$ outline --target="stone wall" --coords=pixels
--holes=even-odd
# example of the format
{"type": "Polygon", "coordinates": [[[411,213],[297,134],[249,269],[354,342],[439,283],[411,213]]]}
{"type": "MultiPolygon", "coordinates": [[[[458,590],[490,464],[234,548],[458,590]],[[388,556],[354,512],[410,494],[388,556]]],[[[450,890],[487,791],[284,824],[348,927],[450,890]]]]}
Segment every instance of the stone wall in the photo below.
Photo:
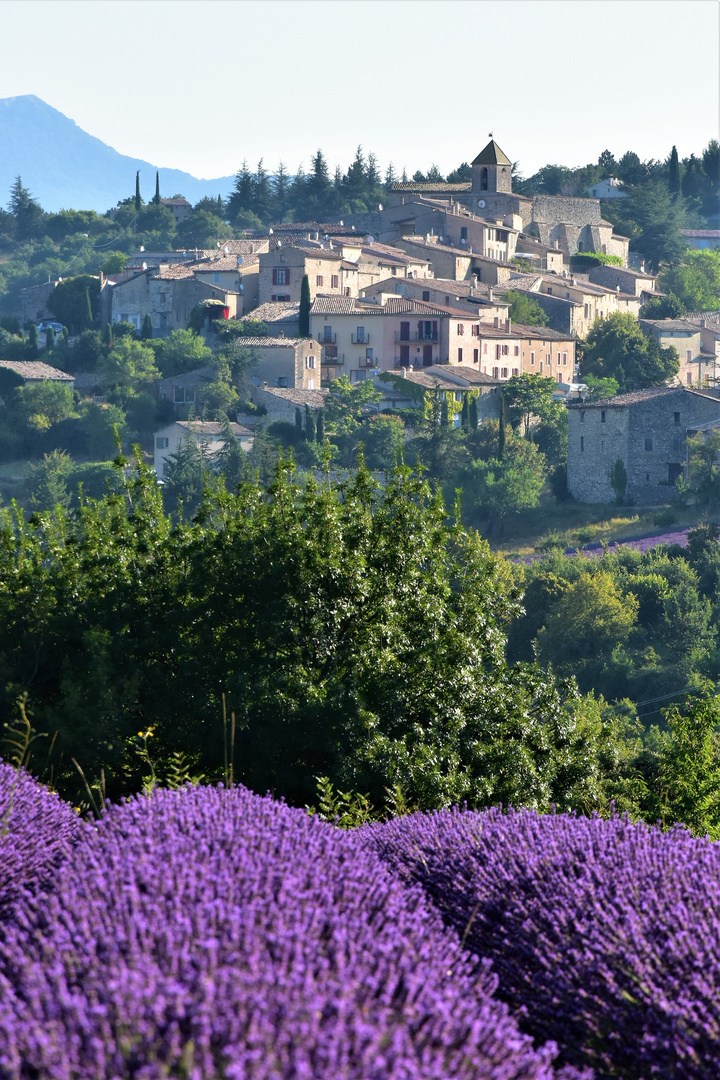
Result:
{"type": "Polygon", "coordinates": [[[537,222],[560,223],[558,222],[570,223],[580,227],[590,224],[599,224],[602,218],[600,202],[595,199],[560,196],[534,195],[532,201],[532,213],[533,221],[537,222]]]}

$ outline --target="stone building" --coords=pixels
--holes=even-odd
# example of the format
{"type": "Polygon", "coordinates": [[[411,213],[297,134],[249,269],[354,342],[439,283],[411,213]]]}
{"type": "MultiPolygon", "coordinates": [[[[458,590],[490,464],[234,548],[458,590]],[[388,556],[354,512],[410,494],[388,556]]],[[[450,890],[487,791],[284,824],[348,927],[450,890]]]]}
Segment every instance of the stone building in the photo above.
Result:
{"type": "Polygon", "coordinates": [[[307,274],[312,300],[318,295],[358,296],[358,269],[356,264],[347,260],[342,251],[323,243],[319,243],[295,241],[291,243],[283,243],[272,250],[259,256],[258,300],[260,305],[271,302],[299,303],[303,276],[307,274]]]}
{"type": "Polygon", "coordinates": [[[150,314],[154,337],[164,337],[172,331],[186,328],[191,310],[197,304],[207,299],[219,300],[227,313],[226,317],[233,318],[242,313],[242,296],[238,292],[197,279],[191,267],[183,265],[160,268],[149,268],[122,280],[106,279],[105,288],[110,291],[109,302],[102,306],[107,311],[111,322],[129,322],[140,330],[145,316],[150,314]]]}
{"type": "Polygon", "coordinates": [[[304,415],[306,405],[314,414],[324,405],[328,390],[319,388],[311,389],[275,388],[265,384],[250,387],[250,398],[254,405],[264,407],[269,420],[281,420],[291,423],[295,423],[296,409],[300,409],[304,415]]]}
{"type": "Polygon", "coordinates": [[[611,503],[615,496],[610,480],[610,471],[618,459],[623,462],[627,475],[626,498],[638,504],[663,504],[669,502],[676,479],[685,473],[687,431],[720,418],[720,395],[709,391],[702,392],[682,387],[664,387],[638,391],[595,402],[584,402],[568,405],[568,458],[567,471],[569,492],[580,503],[611,503]]]}
{"type": "Polygon", "coordinates": [[[686,318],[651,320],[642,319],[639,324],[645,334],[654,338],[663,348],[671,346],[676,349],[681,364],[676,380],[683,385],[700,387],[713,384],[720,373],[720,357],[714,341],[708,341],[707,320],[694,320],[686,318]]]}
{"type": "Polygon", "coordinates": [[[196,442],[206,459],[211,460],[223,449],[227,426],[244,451],[251,449],[254,437],[249,429],[237,423],[230,423],[178,420],[154,433],[154,467],[156,475],[161,479],[167,475],[169,467],[168,459],[189,441],[196,442]]]}

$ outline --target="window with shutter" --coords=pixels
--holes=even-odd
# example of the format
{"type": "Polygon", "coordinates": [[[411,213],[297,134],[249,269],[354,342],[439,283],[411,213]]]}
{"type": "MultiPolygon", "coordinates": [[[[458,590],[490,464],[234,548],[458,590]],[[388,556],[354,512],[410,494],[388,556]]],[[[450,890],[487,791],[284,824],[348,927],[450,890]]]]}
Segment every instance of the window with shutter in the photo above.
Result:
{"type": "Polygon", "coordinates": [[[278,272],[277,268],[273,268],[272,273],[272,284],[277,286],[278,282],[278,272]]]}

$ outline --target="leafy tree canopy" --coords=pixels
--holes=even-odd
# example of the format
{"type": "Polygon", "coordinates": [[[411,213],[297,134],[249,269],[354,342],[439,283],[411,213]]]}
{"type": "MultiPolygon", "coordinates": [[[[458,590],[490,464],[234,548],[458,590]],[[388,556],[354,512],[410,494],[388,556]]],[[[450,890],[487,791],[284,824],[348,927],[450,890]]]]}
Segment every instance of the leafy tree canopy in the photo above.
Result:
{"type": "Polygon", "coordinates": [[[664,385],[678,373],[679,361],[677,351],[672,347],[663,348],[652,338],[645,335],[631,314],[616,313],[604,318],[597,319],[583,344],[581,367],[581,376],[594,375],[600,378],[612,378],[616,380],[621,392],[664,385]]]}
{"type": "Polygon", "coordinates": [[[505,298],[510,304],[509,315],[512,321],[525,325],[548,325],[548,316],[538,303],[525,293],[514,290],[510,290],[505,293],[505,298]]]}

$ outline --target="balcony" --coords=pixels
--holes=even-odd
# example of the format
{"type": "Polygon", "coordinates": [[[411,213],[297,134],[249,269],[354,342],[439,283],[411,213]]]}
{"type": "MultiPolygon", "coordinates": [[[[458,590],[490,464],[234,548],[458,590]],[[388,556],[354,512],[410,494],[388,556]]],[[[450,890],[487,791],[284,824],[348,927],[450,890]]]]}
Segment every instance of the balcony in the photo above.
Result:
{"type": "Polygon", "coordinates": [[[333,344],[324,343],[324,347],[323,351],[325,359],[329,361],[335,359],[337,356],[337,346],[333,344]]]}
{"type": "Polygon", "coordinates": [[[395,332],[395,343],[425,343],[427,344],[439,342],[439,330],[435,332],[427,334],[410,333],[405,336],[401,336],[401,332],[395,332]]]}
{"type": "Polygon", "coordinates": [[[365,333],[364,335],[359,336],[356,334],[351,334],[351,344],[364,344],[369,345],[371,342],[371,337],[369,333],[365,333]]]}
{"type": "Polygon", "coordinates": [[[439,357],[433,357],[430,363],[424,361],[420,355],[415,355],[405,360],[398,356],[394,357],[394,366],[399,369],[403,367],[416,369],[436,365],[440,363],[439,357]]]}
{"type": "Polygon", "coordinates": [[[335,347],[332,355],[329,356],[326,349],[321,360],[321,366],[325,365],[340,366],[344,364],[345,360],[344,353],[338,356],[336,347],[335,347]]]}
{"type": "Polygon", "coordinates": [[[317,341],[321,344],[332,344],[336,343],[337,335],[333,334],[324,335],[323,333],[319,333],[317,337],[317,341]]]}
{"type": "Polygon", "coordinates": [[[357,362],[360,367],[368,367],[370,368],[379,366],[379,361],[373,358],[360,357],[357,362]]]}

